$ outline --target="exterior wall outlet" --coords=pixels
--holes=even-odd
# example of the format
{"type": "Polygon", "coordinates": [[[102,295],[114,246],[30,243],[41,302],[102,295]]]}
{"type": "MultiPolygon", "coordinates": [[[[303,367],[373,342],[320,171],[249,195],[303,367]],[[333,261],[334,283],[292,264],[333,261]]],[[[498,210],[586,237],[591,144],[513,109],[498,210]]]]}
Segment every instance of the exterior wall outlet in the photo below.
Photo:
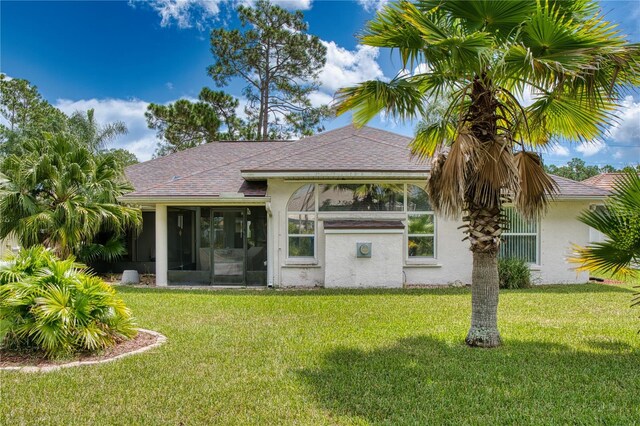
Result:
{"type": "Polygon", "coordinates": [[[372,243],[370,242],[357,242],[356,252],[357,258],[371,258],[372,247],[372,243]]]}

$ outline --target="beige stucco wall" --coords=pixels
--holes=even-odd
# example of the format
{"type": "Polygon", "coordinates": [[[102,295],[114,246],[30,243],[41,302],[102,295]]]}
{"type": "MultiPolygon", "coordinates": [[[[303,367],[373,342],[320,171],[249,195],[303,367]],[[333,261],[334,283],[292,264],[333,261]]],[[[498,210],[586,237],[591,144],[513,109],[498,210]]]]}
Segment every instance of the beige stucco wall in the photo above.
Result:
{"type": "Polygon", "coordinates": [[[325,272],[324,286],[328,288],[336,287],[349,288],[378,287],[389,288],[401,288],[403,284],[403,259],[397,254],[402,252],[404,245],[404,230],[325,230],[324,238],[326,247],[325,260],[326,265],[325,272]],[[357,244],[361,242],[371,243],[371,258],[357,258],[357,244]]]}
{"type": "MultiPolygon", "coordinates": [[[[368,218],[405,220],[405,213],[389,212],[372,214],[344,212],[319,213],[316,234],[316,258],[312,261],[287,258],[287,218],[286,207],[290,196],[306,182],[287,182],[281,179],[269,180],[268,193],[271,213],[269,237],[271,269],[268,279],[270,284],[284,287],[297,286],[323,286],[327,276],[332,277],[335,273],[345,275],[345,270],[327,271],[326,246],[327,241],[323,226],[324,219],[368,218]]],[[[551,205],[546,216],[539,223],[539,265],[532,265],[536,283],[573,283],[586,282],[587,274],[577,274],[565,260],[572,243],[585,244],[589,242],[589,228],[576,220],[577,215],[589,206],[590,201],[558,201],[551,205]]],[[[472,259],[467,242],[462,242],[463,235],[458,228],[462,222],[436,218],[436,258],[420,260],[407,259],[404,235],[396,256],[402,263],[402,284],[414,284],[439,285],[457,282],[470,283],[472,259]]],[[[355,252],[355,240],[348,239],[340,253],[355,252]]],[[[383,265],[374,265],[367,269],[367,274],[384,274],[383,265]]],[[[356,240],[369,242],[374,236],[366,237],[361,234],[356,240]]],[[[336,245],[332,244],[330,252],[336,255],[336,245]]],[[[408,182],[424,186],[423,182],[408,182]]],[[[353,268],[346,265],[341,268],[353,268]]]]}
{"type": "Polygon", "coordinates": [[[533,273],[538,283],[585,283],[588,279],[588,273],[575,273],[574,266],[568,263],[566,259],[570,252],[572,243],[584,246],[589,243],[589,227],[577,220],[577,216],[583,211],[589,208],[590,201],[559,201],[552,204],[547,213],[542,219],[539,227],[540,249],[539,257],[540,264],[533,273]]]}

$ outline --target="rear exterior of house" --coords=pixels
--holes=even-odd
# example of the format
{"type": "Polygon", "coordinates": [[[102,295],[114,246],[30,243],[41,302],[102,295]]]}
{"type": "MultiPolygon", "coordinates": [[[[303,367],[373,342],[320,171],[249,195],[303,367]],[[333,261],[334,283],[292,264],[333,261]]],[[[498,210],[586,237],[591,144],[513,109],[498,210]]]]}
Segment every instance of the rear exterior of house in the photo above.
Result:
{"type": "MultiPolygon", "coordinates": [[[[143,208],[144,226],[141,234],[130,238],[129,256],[118,264],[107,266],[116,272],[120,269],[137,269],[143,273],[155,273],[157,285],[218,285],[295,287],[401,287],[405,285],[436,285],[471,281],[471,254],[459,228],[460,220],[445,220],[434,214],[424,188],[429,174],[429,163],[421,163],[410,156],[409,138],[369,127],[358,129],[349,126],[297,141],[277,142],[226,142],[212,143],[129,167],[126,173],[136,189],[121,200],[143,208]]],[[[536,223],[524,222],[512,209],[506,209],[512,226],[504,236],[501,256],[516,256],[526,260],[540,283],[585,282],[588,277],[575,272],[565,259],[572,243],[585,245],[589,240],[589,228],[575,219],[581,211],[602,202],[606,191],[556,176],[560,192],[544,217],[536,223]]]]}

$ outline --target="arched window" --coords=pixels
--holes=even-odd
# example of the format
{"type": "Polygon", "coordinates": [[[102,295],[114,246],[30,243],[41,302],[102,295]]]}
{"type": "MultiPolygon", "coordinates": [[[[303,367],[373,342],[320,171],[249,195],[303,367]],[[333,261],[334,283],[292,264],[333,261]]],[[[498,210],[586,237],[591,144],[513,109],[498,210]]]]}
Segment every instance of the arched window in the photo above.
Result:
{"type": "Polygon", "coordinates": [[[380,212],[381,217],[385,217],[384,212],[406,213],[406,258],[434,258],[436,245],[435,238],[435,217],[427,194],[423,188],[410,184],[397,184],[342,183],[338,184],[307,184],[299,188],[291,197],[287,205],[287,253],[289,258],[316,258],[316,236],[318,212],[339,216],[355,212],[380,212]]]}
{"type": "Polygon", "coordinates": [[[315,257],[316,206],[316,197],[315,184],[307,184],[298,189],[292,196],[289,201],[287,207],[288,251],[288,257],[296,257],[311,258],[315,257]]]}
{"type": "Polygon", "coordinates": [[[319,206],[318,211],[403,211],[404,189],[404,185],[400,184],[321,184],[319,187],[318,202],[319,206]]]}

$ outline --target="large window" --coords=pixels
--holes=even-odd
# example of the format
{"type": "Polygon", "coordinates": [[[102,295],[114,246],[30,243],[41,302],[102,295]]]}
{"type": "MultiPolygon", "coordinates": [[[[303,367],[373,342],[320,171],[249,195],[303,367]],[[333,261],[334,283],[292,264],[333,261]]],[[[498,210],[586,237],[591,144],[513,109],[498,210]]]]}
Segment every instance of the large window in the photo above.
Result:
{"type": "Polygon", "coordinates": [[[298,189],[290,199],[287,208],[288,258],[315,258],[316,252],[317,212],[394,212],[405,213],[407,258],[435,258],[435,218],[426,192],[420,186],[400,184],[307,184],[298,189]]]}
{"type": "Polygon", "coordinates": [[[515,209],[511,207],[503,208],[503,212],[506,217],[507,223],[507,229],[502,235],[502,239],[499,256],[503,258],[515,258],[522,259],[529,263],[538,264],[538,241],[537,222],[525,220],[515,209]]]}
{"type": "Polygon", "coordinates": [[[394,184],[381,185],[375,184],[334,184],[332,185],[319,185],[319,211],[403,211],[404,189],[404,185],[394,184]]]}
{"type": "Polygon", "coordinates": [[[409,258],[431,258],[435,257],[435,217],[426,192],[421,188],[415,185],[407,185],[407,245],[409,258]]]}
{"type": "Polygon", "coordinates": [[[289,201],[287,209],[288,251],[288,257],[311,258],[315,257],[315,239],[316,219],[315,184],[309,184],[302,187],[295,192],[289,201]]]}

